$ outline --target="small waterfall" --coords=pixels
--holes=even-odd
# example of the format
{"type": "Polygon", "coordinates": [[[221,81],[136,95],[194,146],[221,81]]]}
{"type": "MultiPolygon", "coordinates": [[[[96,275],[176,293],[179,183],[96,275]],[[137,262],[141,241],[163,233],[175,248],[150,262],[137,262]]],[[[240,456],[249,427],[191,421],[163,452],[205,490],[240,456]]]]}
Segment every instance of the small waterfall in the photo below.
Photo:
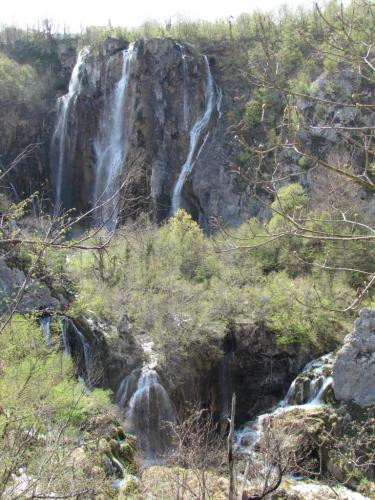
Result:
{"type": "Polygon", "coordinates": [[[81,331],[80,331],[71,318],[65,316],[59,320],[62,334],[64,354],[74,357],[79,353],[83,363],[84,369],[84,378],[86,383],[90,386],[92,382],[93,362],[92,352],[88,341],[81,331]]]}
{"type": "Polygon", "coordinates": [[[225,354],[219,365],[220,394],[221,398],[221,419],[223,420],[230,417],[231,411],[231,405],[233,392],[232,373],[232,364],[234,355],[233,351],[225,354]]]}
{"type": "Polygon", "coordinates": [[[236,432],[236,447],[240,452],[247,453],[252,453],[259,439],[262,427],[263,420],[267,419],[272,415],[295,408],[306,408],[324,405],[327,393],[332,386],[332,378],[331,374],[334,358],[332,352],[308,363],[297,377],[293,381],[290,386],[284,399],[282,400],[268,413],[260,415],[254,420],[246,424],[243,428],[236,432]]]}
{"type": "Polygon", "coordinates": [[[64,318],[59,318],[59,321],[62,334],[64,354],[71,356],[71,350],[69,341],[68,332],[69,321],[67,317],[62,317],[64,318]]]}
{"type": "Polygon", "coordinates": [[[292,383],[284,399],[277,405],[284,408],[297,405],[299,406],[304,405],[317,405],[322,404],[324,397],[328,390],[332,385],[332,379],[331,374],[333,361],[333,357],[331,354],[327,354],[316,360],[314,360],[308,363],[292,383]]]}
{"type": "Polygon", "coordinates": [[[69,319],[70,324],[80,344],[83,351],[84,364],[86,377],[86,382],[90,382],[90,378],[92,366],[92,355],[90,346],[86,338],[71,319],[69,319]]]}
{"type": "Polygon", "coordinates": [[[174,215],[181,206],[181,195],[186,181],[189,175],[192,171],[197,160],[208,138],[209,134],[208,128],[213,111],[216,105],[220,104],[221,99],[217,99],[220,95],[212,75],[207,56],[204,56],[204,62],[206,74],[205,109],[204,113],[194,124],[190,131],[189,137],[190,137],[188,156],[182,168],[173,192],[172,201],[172,212],[174,215]]]}
{"type": "Polygon", "coordinates": [[[58,111],[57,116],[57,120],[51,142],[51,170],[54,174],[55,204],[55,215],[58,214],[62,206],[62,189],[66,156],[66,145],[68,133],[68,124],[71,110],[75,103],[80,91],[80,75],[81,69],[89,52],[89,48],[85,47],[78,53],[77,61],[73,69],[69,84],[68,93],[64,95],[57,100],[58,111]]]}
{"type": "Polygon", "coordinates": [[[45,338],[46,342],[49,348],[52,344],[52,339],[50,327],[51,325],[51,317],[48,315],[41,317],[38,320],[39,323],[45,338]]]}
{"type": "Polygon", "coordinates": [[[107,202],[103,210],[98,210],[97,223],[105,223],[108,230],[114,230],[117,222],[119,197],[116,192],[120,187],[120,178],[129,147],[129,140],[132,129],[133,119],[132,113],[133,107],[128,101],[133,97],[130,86],[131,74],[133,63],[136,59],[136,52],[132,44],[122,52],[122,70],[120,79],[116,84],[112,95],[106,96],[98,135],[94,145],[96,157],[96,173],[94,189],[94,206],[100,206],[103,202],[107,202]],[[130,113],[126,114],[129,109],[130,113]]]}
{"type": "Polygon", "coordinates": [[[116,393],[116,397],[115,398],[117,403],[122,407],[126,407],[126,406],[137,389],[138,380],[140,376],[142,369],[135,369],[127,376],[123,379],[116,393]]]}
{"type": "Polygon", "coordinates": [[[144,452],[148,460],[153,460],[160,456],[167,450],[170,445],[170,433],[166,423],[174,421],[174,411],[169,397],[166,391],[160,382],[157,372],[153,369],[146,367],[134,370],[121,384],[117,393],[116,398],[118,402],[125,406],[125,417],[128,431],[133,432],[137,435],[139,441],[140,447],[144,452]]]}

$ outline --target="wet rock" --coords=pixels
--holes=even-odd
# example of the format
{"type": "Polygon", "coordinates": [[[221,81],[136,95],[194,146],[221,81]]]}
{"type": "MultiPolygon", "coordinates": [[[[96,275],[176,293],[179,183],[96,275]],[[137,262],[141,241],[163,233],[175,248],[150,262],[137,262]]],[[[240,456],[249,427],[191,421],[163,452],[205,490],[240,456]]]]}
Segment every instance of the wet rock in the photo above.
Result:
{"type": "Polygon", "coordinates": [[[276,336],[261,325],[248,325],[244,324],[236,326],[236,349],[234,353],[234,357],[232,373],[234,389],[237,395],[237,416],[238,422],[248,421],[267,410],[284,398],[291,383],[299,373],[308,360],[317,357],[315,352],[310,352],[302,345],[279,345],[276,336]]]}
{"type": "Polygon", "coordinates": [[[333,373],[334,391],[336,399],[348,402],[352,401],[362,407],[375,404],[375,309],[365,308],[361,310],[358,320],[356,320],[353,332],[345,338],[345,344],[338,353],[333,368],[333,373]]]}

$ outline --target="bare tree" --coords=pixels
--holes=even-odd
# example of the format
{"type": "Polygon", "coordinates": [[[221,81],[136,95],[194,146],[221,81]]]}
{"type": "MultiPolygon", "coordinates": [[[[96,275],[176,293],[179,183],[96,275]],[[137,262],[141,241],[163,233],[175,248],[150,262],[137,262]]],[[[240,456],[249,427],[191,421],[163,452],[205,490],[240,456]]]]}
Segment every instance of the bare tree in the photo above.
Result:
{"type": "MultiPolygon", "coordinates": [[[[25,359],[15,360],[14,381],[19,374],[20,385],[16,384],[13,395],[2,394],[0,406],[0,496],[14,500],[20,498],[92,498],[98,494],[107,495],[110,485],[104,470],[98,444],[101,436],[85,433],[85,422],[78,431],[75,423],[81,402],[87,395],[87,387],[71,384],[75,392],[69,396],[69,407],[60,408],[63,414],[57,418],[56,411],[48,402],[56,384],[74,375],[67,367],[66,355],[59,352],[59,345],[45,346],[43,337],[39,340],[30,336],[28,351],[33,354],[24,367],[25,359]],[[55,378],[46,384],[44,371],[52,357],[61,358],[57,364],[55,378]],[[15,400],[18,405],[9,406],[5,401],[15,400]],[[90,476],[90,485],[86,482],[90,476]]],[[[121,211],[136,203],[137,199],[131,196],[133,173],[130,169],[124,177],[118,190],[108,199],[103,198],[97,206],[82,214],[73,216],[71,211],[57,215],[41,211],[36,219],[31,219],[28,214],[31,201],[38,198],[38,193],[18,203],[12,203],[6,195],[0,199],[0,259],[14,259],[26,248],[29,259],[24,270],[24,278],[21,284],[17,282],[14,297],[10,297],[0,319],[0,341],[10,338],[15,347],[20,338],[17,326],[23,317],[15,315],[22,310],[22,301],[32,283],[43,283],[48,277],[48,271],[43,264],[49,252],[63,252],[64,257],[71,250],[92,250],[103,252],[112,243],[113,233],[105,230],[106,224],[105,219],[90,232],[83,233],[77,238],[68,237],[72,229],[91,217],[93,213],[113,204],[114,199],[121,205],[121,211]]],[[[37,150],[38,145],[31,145],[0,173],[1,190],[6,193],[8,174],[37,150]]],[[[4,376],[8,361],[3,355],[0,360],[0,371],[4,376]]],[[[90,379],[101,377],[99,373],[89,373],[90,379]]],[[[32,320],[34,311],[27,311],[32,320]]],[[[20,344],[19,353],[23,352],[20,344]]]]}
{"type": "Polygon", "coordinates": [[[188,410],[184,419],[180,422],[171,424],[172,435],[174,442],[174,449],[167,459],[169,467],[171,481],[174,485],[176,499],[193,498],[201,500],[213,498],[212,491],[217,479],[215,472],[222,467],[225,462],[225,437],[218,424],[214,423],[212,416],[207,410],[201,410],[193,407],[188,410]]]}
{"type": "MultiPolygon", "coordinates": [[[[375,192],[375,106],[373,99],[375,84],[375,68],[373,34],[375,20],[373,7],[363,0],[353,2],[348,6],[339,5],[331,16],[316,5],[313,13],[307,14],[305,20],[286,18],[278,24],[266,15],[256,15],[256,25],[260,56],[250,62],[249,81],[261,92],[258,101],[250,101],[252,113],[256,116],[258,130],[263,130],[263,139],[249,137],[248,126],[242,121],[238,130],[238,140],[251,159],[249,171],[234,168],[233,173],[249,184],[249,189],[262,208],[278,217],[280,222],[276,227],[267,227],[253,235],[255,242],[249,243],[236,239],[235,233],[218,224],[228,244],[227,252],[243,248],[254,249],[280,240],[293,238],[324,244],[360,245],[371,253],[375,242],[375,228],[371,220],[364,213],[375,192]],[[288,26],[290,37],[296,36],[317,64],[335,65],[332,71],[338,90],[343,79],[349,82],[350,94],[315,91],[313,86],[304,91],[297,89],[289,74],[288,54],[278,46],[283,27],[282,22],[288,26]],[[308,180],[316,205],[302,204],[297,200],[292,208],[286,205],[278,190],[291,182],[299,182],[308,180]]],[[[375,284],[375,270],[371,263],[354,266],[349,263],[337,262],[329,252],[321,263],[312,262],[296,253],[296,264],[319,267],[324,270],[357,273],[363,279],[356,296],[344,311],[356,308],[375,284]]]]}

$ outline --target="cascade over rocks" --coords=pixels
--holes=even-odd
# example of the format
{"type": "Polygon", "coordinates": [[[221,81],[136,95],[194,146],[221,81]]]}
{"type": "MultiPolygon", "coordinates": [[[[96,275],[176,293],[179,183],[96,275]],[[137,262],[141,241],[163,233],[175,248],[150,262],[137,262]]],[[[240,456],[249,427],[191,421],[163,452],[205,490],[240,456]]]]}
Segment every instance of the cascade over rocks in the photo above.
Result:
{"type": "Polygon", "coordinates": [[[236,348],[232,367],[233,386],[237,396],[237,418],[239,423],[249,420],[270,408],[284,397],[292,380],[297,376],[306,362],[317,356],[320,353],[310,351],[302,345],[279,345],[275,334],[269,331],[263,325],[240,325],[236,331],[236,348]]]}
{"type": "Polygon", "coordinates": [[[333,368],[333,375],[334,391],[336,399],[348,402],[352,401],[362,407],[375,404],[375,309],[365,308],[360,311],[359,318],[356,320],[353,332],[346,337],[344,345],[338,353],[333,368]]]}

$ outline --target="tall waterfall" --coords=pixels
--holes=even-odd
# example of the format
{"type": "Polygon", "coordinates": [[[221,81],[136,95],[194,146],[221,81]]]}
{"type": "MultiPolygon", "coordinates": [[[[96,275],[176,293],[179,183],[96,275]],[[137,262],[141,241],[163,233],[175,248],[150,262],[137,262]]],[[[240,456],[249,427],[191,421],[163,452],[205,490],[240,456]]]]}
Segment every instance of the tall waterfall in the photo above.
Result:
{"type": "Polygon", "coordinates": [[[141,370],[137,369],[132,372],[123,381],[116,396],[117,401],[125,406],[125,417],[129,432],[133,432],[137,435],[141,449],[143,450],[147,458],[152,460],[163,454],[167,449],[170,444],[170,434],[168,426],[168,422],[174,422],[174,411],[169,397],[166,391],[160,382],[157,372],[151,368],[145,367],[141,370]]]}
{"type": "Polygon", "coordinates": [[[204,62],[206,74],[205,107],[204,113],[194,124],[189,133],[189,149],[187,158],[182,168],[174,189],[172,199],[172,213],[174,214],[181,206],[181,194],[188,176],[192,171],[195,164],[208,138],[209,134],[208,127],[216,103],[216,106],[220,105],[221,100],[219,92],[214,81],[207,56],[204,56],[204,62]]]}
{"type": "Polygon", "coordinates": [[[133,43],[121,53],[123,58],[121,76],[115,87],[112,95],[106,96],[98,133],[94,146],[96,157],[96,172],[94,190],[94,206],[99,206],[105,202],[103,209],[99,209],[96,218],[98,223],[104,223],[109,230],[113,230],[117,222],[119,197],[120,179],[122,170],[129,148],[129,137],[132,129],[133,119],[132,112],[133,108],[131,100],[134,95],[131,91],[130,79],[133,62],[137,58],[133,43]],[[129,115],[125,113],[130,109],[129,115]]]}
{"type": "Polygon", "coordinates": [[[188,70],[187,63],[187,56],[184,49],[183,45],[176,43],[179,49],[181,54],[182,65],[183,71],[183,113],[184,127],[187,132],[189,125],[189,100],[187,82],[187,74],[188,70]]]}
{"type": "Polygon", "coordinates": [[[56,216],[62,208],[62,189],[65,165],[66,163],[66,144],[69,131],[69,119],[71,111],[79,94],[80,88],[80,73],[86,57],[89,53],[89,47],[84,47],[79,53],[71,77],[69,84],[68,93],[64,95],[57,100],[58,113],[55,127],[51,142],[51,168],[55,173],[55,184],[54,188],[55,192],[55,205],[54,210],[56,216]]]}

